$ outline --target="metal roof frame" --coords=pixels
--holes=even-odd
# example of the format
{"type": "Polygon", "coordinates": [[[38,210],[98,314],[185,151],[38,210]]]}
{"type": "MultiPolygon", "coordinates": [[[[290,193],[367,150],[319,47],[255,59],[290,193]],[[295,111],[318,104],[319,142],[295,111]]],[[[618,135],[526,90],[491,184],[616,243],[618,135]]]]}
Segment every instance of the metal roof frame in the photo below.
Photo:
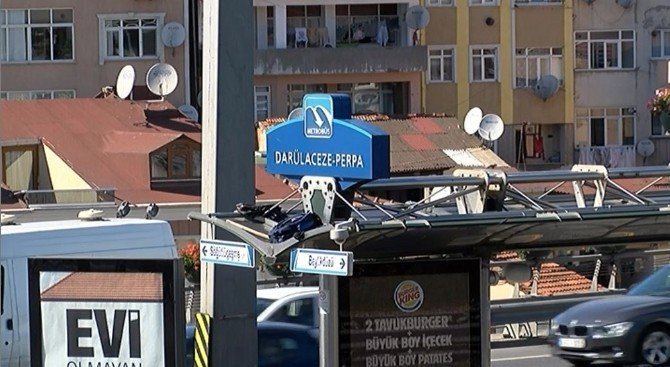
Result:
{"type": "MultiPolygon", "coordinates": [[[[571,170],[508,173],[500,175],[500,171],[480,170],[471,176],[424,176],[389,178],[363,183],[352,189],[356,194],[350,201],[336,191],[336,196],[353,211],[350,219],[331,222],[280,243],[270,243],[265,228],[275,223],[270,222],[265,226],[252,223],[236,212],[203,214],[191,212],[188,217],[221,227],[253,247],[270,262],[286,255],[289,249],[299,247],[354,251],[356,258],[384,258],[408,256],[437,255],[453,252],[488,253],[505,250],[595,246],[649,242],[661,242],[670,240],[670,190],[644,193],[650,186],[661,180],[670,178],[670,166],[646,167],[608,170],[600,166],[576,166],[571,170]],[[396,190],[451,187],[451,192],[447,196],[433,200],[431,196],[419,202],[388,204],[377,203],[364,193],[371,190],[396,190]],[[520,184],[553,182],[570,183],[577,189],[573,195],[532,195],[515,186],[520,184]],[[483,207],[455,205],[458,200],[476,199],[482,201],[492,195],[489,190],[503,194],[501,211],[484,211],[483,207]],[[629,178],[655,178],[654,182],[635,192],[626,189],[615,181],[629,178]],[[330,239],[329,232],[335,228],[346,228],[349,233],[348,239],[339,246],[330,239]],[[596,194],[586,194],[581,190],[582,186],[590,187],[585,181],[591,181],[596,194]]],[[[283,205],[293,195],[289,195],[274,205],[283,205]]]]}

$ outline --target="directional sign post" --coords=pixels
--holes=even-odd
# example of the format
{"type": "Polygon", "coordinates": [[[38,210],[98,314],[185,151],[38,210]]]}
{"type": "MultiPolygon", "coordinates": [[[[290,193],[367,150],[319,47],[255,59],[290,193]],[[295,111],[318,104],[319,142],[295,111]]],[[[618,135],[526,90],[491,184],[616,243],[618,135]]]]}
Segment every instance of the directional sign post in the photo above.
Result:
{"type": "Polygon", "coordinates": [[[239,242],[216,240],[208,240],[202,239],[200,242],[200,255],[201,261],[225,265],[251,268],[255,267],[255,253],[253,247],[250,246],[244,243],[239,242]]]}
{"type": "Polygon", "coordinates": [[[353,271],[353,252],[304,249],[295,249],[291,251],[290,270],[294,272],[342,276],[350,276],[353,271]]]}

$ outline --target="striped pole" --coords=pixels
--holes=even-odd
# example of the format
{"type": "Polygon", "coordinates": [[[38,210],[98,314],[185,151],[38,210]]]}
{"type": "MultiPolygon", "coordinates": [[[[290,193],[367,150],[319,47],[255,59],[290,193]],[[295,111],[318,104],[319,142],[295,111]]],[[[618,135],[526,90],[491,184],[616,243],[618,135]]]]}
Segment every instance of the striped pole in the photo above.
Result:
{"type": "Polygon", "coordinates": [[[206,313],[196,313],[195,317],[196,321],[194,352],[194,362],[196,367],[209,367],[209,340],[211,316],[206,313]]]}

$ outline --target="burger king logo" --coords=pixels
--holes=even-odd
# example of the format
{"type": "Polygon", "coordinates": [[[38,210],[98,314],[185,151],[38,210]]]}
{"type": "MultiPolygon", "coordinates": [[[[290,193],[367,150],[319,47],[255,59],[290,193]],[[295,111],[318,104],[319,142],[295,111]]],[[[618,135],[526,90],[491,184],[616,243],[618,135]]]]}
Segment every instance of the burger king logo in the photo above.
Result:
{"type": "Polygon", "coordinates": [[[394,299],[397,307],[404,312],[413,312],[417,310],[421,307],[424,297],[423,289],[417,282],[410,280],[405,280],[398,284],[394,293],[394,299]]]}

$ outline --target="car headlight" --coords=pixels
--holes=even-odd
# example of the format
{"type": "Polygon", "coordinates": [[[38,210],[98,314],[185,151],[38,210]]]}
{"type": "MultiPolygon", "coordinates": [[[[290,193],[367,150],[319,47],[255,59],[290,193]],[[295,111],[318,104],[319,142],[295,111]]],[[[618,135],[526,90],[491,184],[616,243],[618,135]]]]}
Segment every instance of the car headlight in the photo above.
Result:
{"type": "Polygon", "coordinates": [[[618,337],[625,335],[629,331],[634,324],[631,322],[623,322],[619,323],[602,326],[596,327],[593,330],[593,338],[596,339],[618,337]]]}

